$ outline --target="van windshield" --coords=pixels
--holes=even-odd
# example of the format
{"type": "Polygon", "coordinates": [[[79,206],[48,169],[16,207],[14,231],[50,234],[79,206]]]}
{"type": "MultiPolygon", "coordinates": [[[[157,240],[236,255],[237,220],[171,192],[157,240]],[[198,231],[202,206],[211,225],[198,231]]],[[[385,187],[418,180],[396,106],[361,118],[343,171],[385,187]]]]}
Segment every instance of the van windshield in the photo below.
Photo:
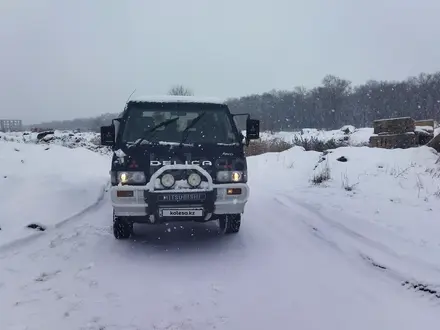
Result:
{"type": "Polygon", "coordinates": [[[156,143],[180,143],[184,139],[186,144],[236,144],[240,142],[234,124],[228,115],[227,108],[217,105],[193,104],[141,104],[130,105],[127,111],[121,139],[123,143],[138,143],[140,139],[144,139],[141,144],[156,143]],[[161,124],[165,124],[155,129],[154,127],[161,124]]]}

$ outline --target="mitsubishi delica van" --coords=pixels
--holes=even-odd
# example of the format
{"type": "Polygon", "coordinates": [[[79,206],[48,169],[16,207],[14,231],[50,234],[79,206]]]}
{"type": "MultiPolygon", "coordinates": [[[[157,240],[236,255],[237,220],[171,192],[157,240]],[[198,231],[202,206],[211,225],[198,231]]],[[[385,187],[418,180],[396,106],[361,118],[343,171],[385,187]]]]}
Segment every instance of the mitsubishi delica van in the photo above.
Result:
{"type": "Polygon", "coordinates": [[[113,210],[113,232],[116,239],[125,239],[131,237],[134,223],[155,224],[183,221],[195,221],[199,222],[218,221],[222,233],[236,233],[240,230],[241,219],[249,194],[247,164],[243,148],[250,140],[259,138],[259,121],[251,119],[249,114],[231,114],[229,108],[224,102],[214,99],[203,99],[187,96],[165,96],[163,97],[142,97],[129,100],[119,118],[113,119],[111,125],[101,127],[101,145],[111,146],[113,153],[110,173],[111,177],[111,188],[110,193],[113,210]],[[235,116],[246,116],[246,137],[236,127],[235,116]]]}

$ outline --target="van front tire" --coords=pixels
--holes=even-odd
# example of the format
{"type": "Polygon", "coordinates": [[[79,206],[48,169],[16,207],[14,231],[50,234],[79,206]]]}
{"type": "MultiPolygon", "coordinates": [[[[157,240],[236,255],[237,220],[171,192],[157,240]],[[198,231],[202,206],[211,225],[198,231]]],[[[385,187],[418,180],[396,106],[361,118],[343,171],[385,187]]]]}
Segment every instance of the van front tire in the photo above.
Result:
{"type": "Polygon", "coordinates": [[[221,215],[219,219],[219,224],[221,231],[225,233],[226,234],[238,233],[240,229],[241,223],[241,214],[228,214],[226,215],[221,215]]]}
{"type": "Polygon", "coordinates": [[[115,238],[119,240],[122,239],[126,239],[130,238],[133,233],[133,223],[128,222],[124,217],[119,217],[114,215],[113,218],[113,233],[115,238]]]}

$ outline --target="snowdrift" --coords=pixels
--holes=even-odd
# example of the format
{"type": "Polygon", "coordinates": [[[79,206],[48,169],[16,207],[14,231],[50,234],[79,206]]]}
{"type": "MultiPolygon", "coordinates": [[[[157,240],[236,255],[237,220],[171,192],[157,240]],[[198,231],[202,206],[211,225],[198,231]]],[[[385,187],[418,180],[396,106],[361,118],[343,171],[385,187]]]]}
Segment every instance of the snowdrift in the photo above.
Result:
{"type": "Polygon", "coordinates": [[[102,196],[109,177],[109,159],[98,154],[83,148],[71,149],[53,145],[40,145],[11,142],[0,142],[0,205],[2,212],[0,219],[0,246],[10,243],[19,238],[23,238],[36,232],[26,226],[33,225],[37,230],[53,226],[71,217],[94,204],[102,196]],[[36,225],[42,225],[39,229],[36,225]]]}

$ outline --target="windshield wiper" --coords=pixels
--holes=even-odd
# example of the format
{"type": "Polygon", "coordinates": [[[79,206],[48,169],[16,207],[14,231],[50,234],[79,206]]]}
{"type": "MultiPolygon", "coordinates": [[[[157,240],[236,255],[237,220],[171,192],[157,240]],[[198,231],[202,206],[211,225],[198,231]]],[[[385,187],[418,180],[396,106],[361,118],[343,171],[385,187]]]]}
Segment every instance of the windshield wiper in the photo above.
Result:
{"type": "Polygon", "coordinates": [[[182,147],[184,143],[187,139],[189,135],[189,129],[193,127],[206,113],[207,112],[202,112],[202,113],[192,120],[191,124],[186,127],[182,132],[183,136],[180,142],[180,147],[182,147]]]}
{"type": "Polygon", "coordinates": [[[136,148],[137,147],[144,141],[151,137],[151,133],[153,133],[159,128],[164,127],[178,120],[180,118],[178,117],[174,117],[176,118],[169,119],[158,124],[152,128],[147,131],[144,136],[139,139],[135,144],[136,148]]]}

